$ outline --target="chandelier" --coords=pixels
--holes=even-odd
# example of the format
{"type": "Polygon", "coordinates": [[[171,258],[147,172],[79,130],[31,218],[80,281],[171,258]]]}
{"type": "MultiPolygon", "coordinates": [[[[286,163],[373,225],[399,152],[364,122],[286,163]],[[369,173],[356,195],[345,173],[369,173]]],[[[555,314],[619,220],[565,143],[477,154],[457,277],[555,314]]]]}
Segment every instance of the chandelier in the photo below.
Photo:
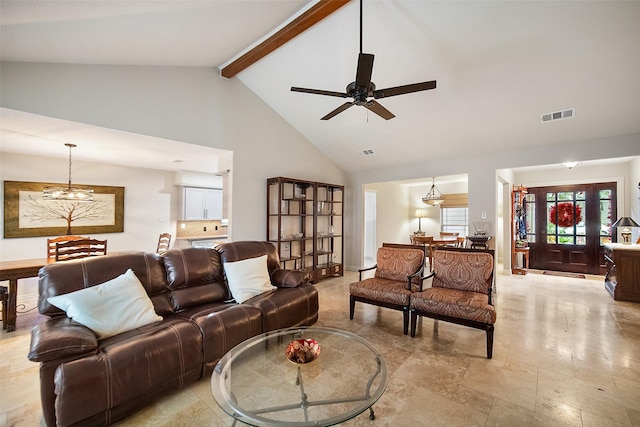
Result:
{"type": "Polygon", "coordinates": [[[93,189],[80,188],[72,187],[71,174],[72,165],[71,154],[71,150],[77,145],[66,142],[65,146],[69,147],[69,173],[68,184],[66,187],[60,186],[45,186],[43,193],[43,199],[46,200],[80,201],[93,201],[94,199],[93,189]]]}
{"type": "Polygon", "coordinates": [[[445,198],[435,186],[435,177],[432,177],[432,185],[428,193],[421,200],[426,204],[432,206],[438,206],[444,202],[445,198]]]}

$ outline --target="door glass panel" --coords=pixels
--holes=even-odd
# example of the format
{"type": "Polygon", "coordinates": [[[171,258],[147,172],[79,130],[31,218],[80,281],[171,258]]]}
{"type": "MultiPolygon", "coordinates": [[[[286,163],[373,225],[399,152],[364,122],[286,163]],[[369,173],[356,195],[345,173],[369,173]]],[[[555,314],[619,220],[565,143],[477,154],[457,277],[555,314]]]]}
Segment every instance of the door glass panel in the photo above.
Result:
{"type": "Polygon", "coordinates": [[[586,212],[585,205],[586,207],[586,201],[576,201],[576,207],[575,214],[576,228],[575,232],[576,236],[586,236],[586,224],[585,217],[584,213],[586,212]]]}
{"type": "Polygon", "coordinates": [[[584,216],[585,208],[585,191],[579,191],[577,192],[558,192],[555,196],[551,196],[551,193],[547,193],[547,243],[552,243],[566,245],[583,245],[586,240],[586,224],[584,216]]]}
{"type": "Polygon", "coordinates": [[[574,242],[573,227],[558,227],[558,243],[561,244],[574,244],[574,242]]]}
{"type": "MultiPolygon", "coordinates": [[[[600,208],[599,212],[600,220],[600,244],[612,243],[611,230],[612,219],[611,221],[612,204],[611,200],[605,200],[600,200],[600,208]]],[[[610,197],[610,191],[600,190],[601,197],[603,193],[608,192],[610,197]]]]}
{"type": "Polygon", "coordinates": [[[602,199],[611,199],[612,191],[611,189],[605,189],[599,191],[599,198],[602,199]]]}
{"type": "Polygon", "coordinates": [[[531,243],[535,243],[536,239],[535,230],[536,232],[535,209],[535,194],[527,194],[525,197],[525,217],[526,221],[525,222],[527,238],[527,241],[531,243]]]}
{"type": "MultiPolygon", "coordinates": [[[[554,208],[557,204],[548,202],[546,207],[547,213],[546,218],[547,216],[547,235],[556,235],[556,228],[555,223],[557,220],[557,214],[554,208]]],[[[547,199],[548,201],[548,196],[547,199]]]]}

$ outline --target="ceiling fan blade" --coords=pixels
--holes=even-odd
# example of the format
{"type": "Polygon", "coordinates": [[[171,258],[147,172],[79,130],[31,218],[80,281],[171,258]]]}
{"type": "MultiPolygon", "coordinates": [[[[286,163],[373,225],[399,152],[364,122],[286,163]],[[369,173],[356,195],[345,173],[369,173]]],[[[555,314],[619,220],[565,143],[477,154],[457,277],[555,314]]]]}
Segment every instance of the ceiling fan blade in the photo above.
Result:
{"type": "Polygon", "coordinates": [[[321,95],[348,98],[348,93],[329,91],[321,90],[304,88],[296,87],[291,87],[291,91],[296,92],[308,93],[321,95]]]}
{"type": "Polygon", "coordinates": [[[340,106],[323,117],[322,116],[321,120],[328,120],[335,116],[336,115],[355,105],[353,102],[346,102],[340,106]]]}
{"type": "Polygon", "coordinates": [[[356,88],[364,88],[368,91],[371,80],[374,58],[373,54],[360,53],[358,58],[358,62],[355,82],[356,88]]]}
{"type": "Polygon", "coordinates": [[[374,100],[370,100],[363,104],[363,106],[386,120],[392,119],[396,116],[380,104],[374,100]]]}
{"type": "Polygon", "coordinates": [[[428,81],[430,82],[425,82],[405,85],[383,89],[375,90],[373,93],[373,97],[377,99],[416,92],[421,91],[428,90],[436,88],[436,81],[428,81]]]}

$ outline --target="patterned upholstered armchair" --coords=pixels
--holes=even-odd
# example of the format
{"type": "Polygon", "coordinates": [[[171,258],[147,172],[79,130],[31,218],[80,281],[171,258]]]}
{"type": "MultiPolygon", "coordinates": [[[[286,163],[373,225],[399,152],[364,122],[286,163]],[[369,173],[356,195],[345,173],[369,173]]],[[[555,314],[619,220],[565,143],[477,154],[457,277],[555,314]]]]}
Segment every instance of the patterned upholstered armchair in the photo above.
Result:
{"type": "Polygon", "coordinates": [[[433,277],[431,288],[412,294],[410,303],[411,315],[411,337],[415,336],[418,315],[485,330],[487,342],[487,358],[492,359],[494,325],[496,318],[496,312],[492,302],[493,256],[491,251],[452,248],[448,249],[441,248],[434,252],[433,272],[426,277],[433,277]]]}
{"type": "Polygon", "coordinates": [[[359,281],[350,284],[350,319],[353,319],[356,301],[401,311],[403,312],[404,335],[408,334],[409,320],[409,308],[411,293],[422,290],[422,276],[424,265],[424,252],[419,249],[408,249],[381,247],[377,253],[377,263],[372,267],[359,269],[359,281]],[[363,280],[363,272],[375,269],[374,277],[363,280]]]}

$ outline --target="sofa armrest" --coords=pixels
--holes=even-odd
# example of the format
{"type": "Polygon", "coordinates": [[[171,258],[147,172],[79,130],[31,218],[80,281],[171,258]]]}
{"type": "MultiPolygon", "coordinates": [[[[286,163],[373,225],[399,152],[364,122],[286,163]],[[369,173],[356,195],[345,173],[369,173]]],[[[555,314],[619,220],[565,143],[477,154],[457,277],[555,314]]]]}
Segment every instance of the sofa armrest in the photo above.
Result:
{"type": "Polygon", "coordinates": [[[279,287],[286,288],[290,288],[297,287],[310,281],[310,274],[304,271],[292,270],[280,269],[280,268],[273,271],[271,275],[271,280],[273,285],[279,287]]]}
{"type": "Polygon", "coordinates": [[[28,356],[29,360],[36,362],[49,362],[54,360],[61,359],[88,354],[96,353],[98,348],[98,341],[93,331],[86,327],[65,317],[61,317],[51,319],[36,326],[31,330],[31,339],[30,348],[28,356]]]}

